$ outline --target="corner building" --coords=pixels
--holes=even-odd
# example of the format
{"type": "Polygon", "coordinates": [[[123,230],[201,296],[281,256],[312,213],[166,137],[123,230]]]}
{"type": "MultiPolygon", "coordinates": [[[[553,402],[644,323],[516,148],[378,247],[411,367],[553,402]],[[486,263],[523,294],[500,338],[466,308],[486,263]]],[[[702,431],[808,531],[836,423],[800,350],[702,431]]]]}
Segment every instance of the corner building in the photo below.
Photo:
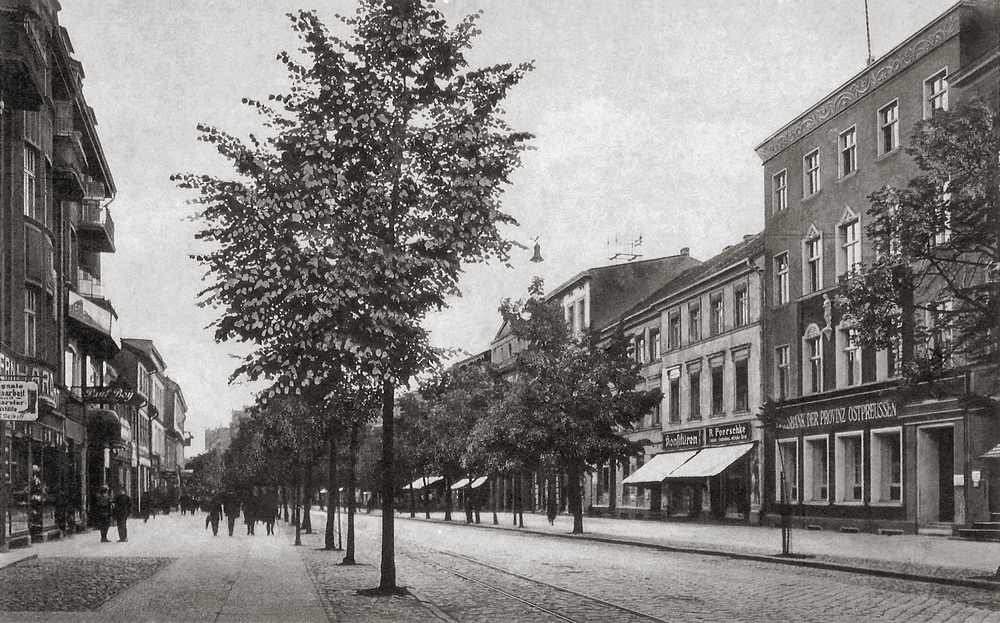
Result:
{"type": "MultiPolygon", "coordinates": [[[[977,458],[995,445],[999,431],[995,413],[962,405],[957,398],[944,395],[915,399],[899,390],[892,354],[859,348],[836,307],[839,280],[855,265],[872,259],[874,251],[865,234],[870,193],[888,184],[902,189],[920,170],[904,150],[916,124],[940,109],[950,109],[966,94],[989,95],[997,89],[998,1],[960,2],[756,147],[764,168],[765,242],[765,396],[780,405],[777,431],[765,440],[763,504],[765,520],[776,521],[780,513],[790,511],[794,524],[846,531],[895,531],[951,534],[956,528],[984,518],[1000,504],[990,499],[977,458]]],[[[955,370],[953,397],[988,381],[977,370],[955,370]]]]}

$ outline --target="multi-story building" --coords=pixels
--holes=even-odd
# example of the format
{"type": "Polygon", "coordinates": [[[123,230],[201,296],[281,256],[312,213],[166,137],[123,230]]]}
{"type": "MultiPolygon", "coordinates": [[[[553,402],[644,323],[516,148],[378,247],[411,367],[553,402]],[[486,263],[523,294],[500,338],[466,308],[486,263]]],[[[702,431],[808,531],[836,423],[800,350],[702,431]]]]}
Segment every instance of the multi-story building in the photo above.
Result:
{"type": "Polygon", "coordinates": [[[761,289],[763,266],[763,237],[755,234],[675,278],[623,315],[627,334],[632,335],[633,352],[649,387],[660,388],[664,396],[660,406],[627,435],[634,441],[642,441],[645,455],[599,468],[597,488],[620,497],[617,505],[609,504],[613,497],[595,499],[594,512],[602,512],[602,502],[619,513],[657,517],[679,516],[756,519],[760,509],[759,472],[760,430],[755,421],[761,402],[761,289]],[[615,482],[633,486],[616,487],[615,482]]]}
{"type": "Polygon", "coordinates": [[[103,418],[99,409],[86,411],[83,401],[84,386],[104,385],[105,362],[118,351],[119,337],[115,310],[105,298],[101,286],[101,255],[114,251],[114,225],[106,207],[116,190],[96,130],[96,119],[82,92],[83,66],[74,57],[68,33],[58,24],[56,0],[0,0],[0,197],[0,370],[4,381],[37,383],[36,418],[0,422],[0,473],[7,475],[0,483],[0,549],[10,541],[40,538],[56,530],[69,531],[84,524],[87,501],[87,429],[92,422],[99,429],[103,418]]]}
{"type": "Polygon", "coordinates": [[[164,382],[166,392],[165,407],[162,420],[165,432],[164,453],[160,464],[162,484],[169,489],[180,485],[180,472],[185,466],[184,448],[190,446],[191,436],[185,427],[187,419],[187,405],[181,387],[166,376],[164,382]]]}
{"type": "MultiPolygon", "coordinates": [[[[873,248],[866,236],[868,195],[886,184],[902,188],[920,172],[905,147],[916,124],[939,110],[952,108],[965,91],[997,97],[998,2],[961,2],[809,108],[757,147],[764,169],[766,308],[765,351],[766,397],[777,404],[776,428],[764,453],[764,510],[773,517],[787,511],[802,524],[844,530],[946,531],[985,515],[989,504],[976,461],[997,439],[996,413],[969,407],[953,397],[914,401],[897,391],[901,350],[876,352],[859,346],[836,304],[840,279],[854,267],[873,259],[873,248]]],[[[972,371],[961,371],[954,381],[968,389],[979,382],[972,371]]]]}
{"type": "MultiPolygon", "coordinates": [[[[618,263],[586,270],[550,291],[545,297],[548,301],[558,301],[571,332],[577,337],[588,331],[601,332],[617,324],[625,312],[688,269],[698,265],[700,261],[690,257],[688,248],[684,248],[676,255],[653,259],[618,263]]],[[[511,334],[505,322],[491,344],[491,362],[505,375],[516,376],[516,356],[525,346],[511,334]]],[[[547,490],[562,491],[563,484],[551,487],[542,482],[542,475],[535,475],[520,497],[531,502],[528,506],[541,507],[547,490]]],[[[598,491],[600,480],[584,480],[584,500],[606,500],[610,486],[598,491]]],[[[510,501],[510,483],[503,483],[503,500],[510,501]]]]}

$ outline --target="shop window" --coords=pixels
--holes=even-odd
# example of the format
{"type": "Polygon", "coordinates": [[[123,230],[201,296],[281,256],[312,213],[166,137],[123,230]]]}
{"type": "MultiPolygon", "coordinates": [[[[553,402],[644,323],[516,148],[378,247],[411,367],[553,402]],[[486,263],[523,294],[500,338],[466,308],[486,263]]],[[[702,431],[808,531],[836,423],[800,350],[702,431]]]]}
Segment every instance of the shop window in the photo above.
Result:
{"type": "Polygon", "coordinates": [[[749,363],[748,354],[745,350],[734,362],[735,388],[735,411],[738,413],[744,413],[749,411],[749,363]]]}
{"type": "Polygon", "coordinates": [[[825,435],[820,437],[805,438],[803,457],[803,489],[805,502],[821,503],[829,501],[829,456],[828,439],[825,435]]]}
{"type": "Polygon", "coordinates": [[[795,503],[799,501],[798,488],[798,439],[779,440],[776,445],[775,490],[776,494],[775,501],[780,502],[795,503]]]}
{"type": "Polygon", "coordinates": [[[871,478],[872,482],[871,503],[896,504],[901,503],[902,482],[901,439],[902,432],[900,428],[875,430],[871,431],[871,478]]]}
{"type": "Polygon", "coordinates": [[[701,419],[701,399],[700,364],[692,364],[688,366],[689,392],[689,420],[694,420],[701,419]]]}
{"type": "Polygon", "coordinates": [[[863,459],[864,455],[863,446],[863,436],[860,431],[855,433],[845,433],[836,435],[835,461],[836,465],[836,501],[840,503],[859,503],[863,501],[864,482],[863,459]]]}
{"type": "Polygon", "coordinates": [[[714,336],[724,332],[724,317],[723,294],[719,292],[711,295],[710,300],[710,333],[714,336]]]}
{"type": "Polygon", "coordinates": [[[720,357],[718,361],[710,362],[711,378],[711,416],[720,416],[724,414],[724,370],[723,359],[720,357]]]}

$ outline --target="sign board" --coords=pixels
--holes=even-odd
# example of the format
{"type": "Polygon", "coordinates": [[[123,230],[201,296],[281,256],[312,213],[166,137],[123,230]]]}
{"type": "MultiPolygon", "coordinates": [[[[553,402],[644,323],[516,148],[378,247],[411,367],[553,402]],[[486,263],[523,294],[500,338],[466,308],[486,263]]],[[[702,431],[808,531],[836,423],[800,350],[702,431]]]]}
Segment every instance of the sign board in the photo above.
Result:
{"type": "Polygon", "coordinates": [[[699,447],[701,443],[700,431],[689,431],[673,433],[665,433],[663,436],[663,445],[664,449],[675,449],[682,448],[699,447]]]}
{"type": "Polygon", "coordinates": [[[730,443],[740,441],[750,441],[752,437],[752,433],[751,428],[748,422],[741,422],[732,424],[711,427],[706,429],[706,445],[730,443]]]}
{"type": "Polygon", "coordinates": [[[35,421],[38,417],[38,384],[34,381],[25,381],[3,380],[0,384],[0,420],[19,421],[35,421]]]}
{"type": "Polygon", "coordinates": [[[136,396],[136,391],[120,387],[86,387],[83,391],[83,398],[88,403],[115,404],[132,402],[136,396]]]}

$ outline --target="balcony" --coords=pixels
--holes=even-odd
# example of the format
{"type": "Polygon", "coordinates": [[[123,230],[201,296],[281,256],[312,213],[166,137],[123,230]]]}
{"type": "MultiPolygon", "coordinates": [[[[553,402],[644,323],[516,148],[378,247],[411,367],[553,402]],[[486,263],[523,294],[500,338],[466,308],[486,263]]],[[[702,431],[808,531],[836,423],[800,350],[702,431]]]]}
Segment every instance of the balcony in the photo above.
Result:
{"type": "Polygon", "coordinates": [[[83,142],[83,134],[74,129],[73,102],[67,101],[54,101],[55,112],[53,128],[53,177],[56,193],[66,198],[79,200],[87,195],[89,165],[83,142]]]}
{"type": "Polygon", "coordinates": [[[92,299],[105,299],[105,293],[102,281],[88,272],[82,269],[78,269],[77,273],[76,290],[81,296],[92,299]]]}
{"type": "Polygon", "coordinates": [[[102,253],[115,253],[115,227],[109,211],[97,201],[92,199],[85,199],[82,204],[75,204],[78,209],[78,219],[75,219],[81,248],[102,253]]]}
{"type": "Polygon", "coordinates": [[[29,17],[33,12],[33,3],[22,0],[0,0],[0,9],[12,9],[0,18],[0,67],[4,68],[0,81],[5,97],[5,103],[12,108],[20,110],[39,110],[45,94],[45,58],[41,47],[38,43],[29,17]]]}
{"type": "Polygon", "coordinates": [[[95,350],[102,350],[108,359],[121,349],[121,330],[115,313],[93,301],[71,290],[68,294],[69,300],[68,317],[74,323],[81,336],[89,339],[95,350]]]}

